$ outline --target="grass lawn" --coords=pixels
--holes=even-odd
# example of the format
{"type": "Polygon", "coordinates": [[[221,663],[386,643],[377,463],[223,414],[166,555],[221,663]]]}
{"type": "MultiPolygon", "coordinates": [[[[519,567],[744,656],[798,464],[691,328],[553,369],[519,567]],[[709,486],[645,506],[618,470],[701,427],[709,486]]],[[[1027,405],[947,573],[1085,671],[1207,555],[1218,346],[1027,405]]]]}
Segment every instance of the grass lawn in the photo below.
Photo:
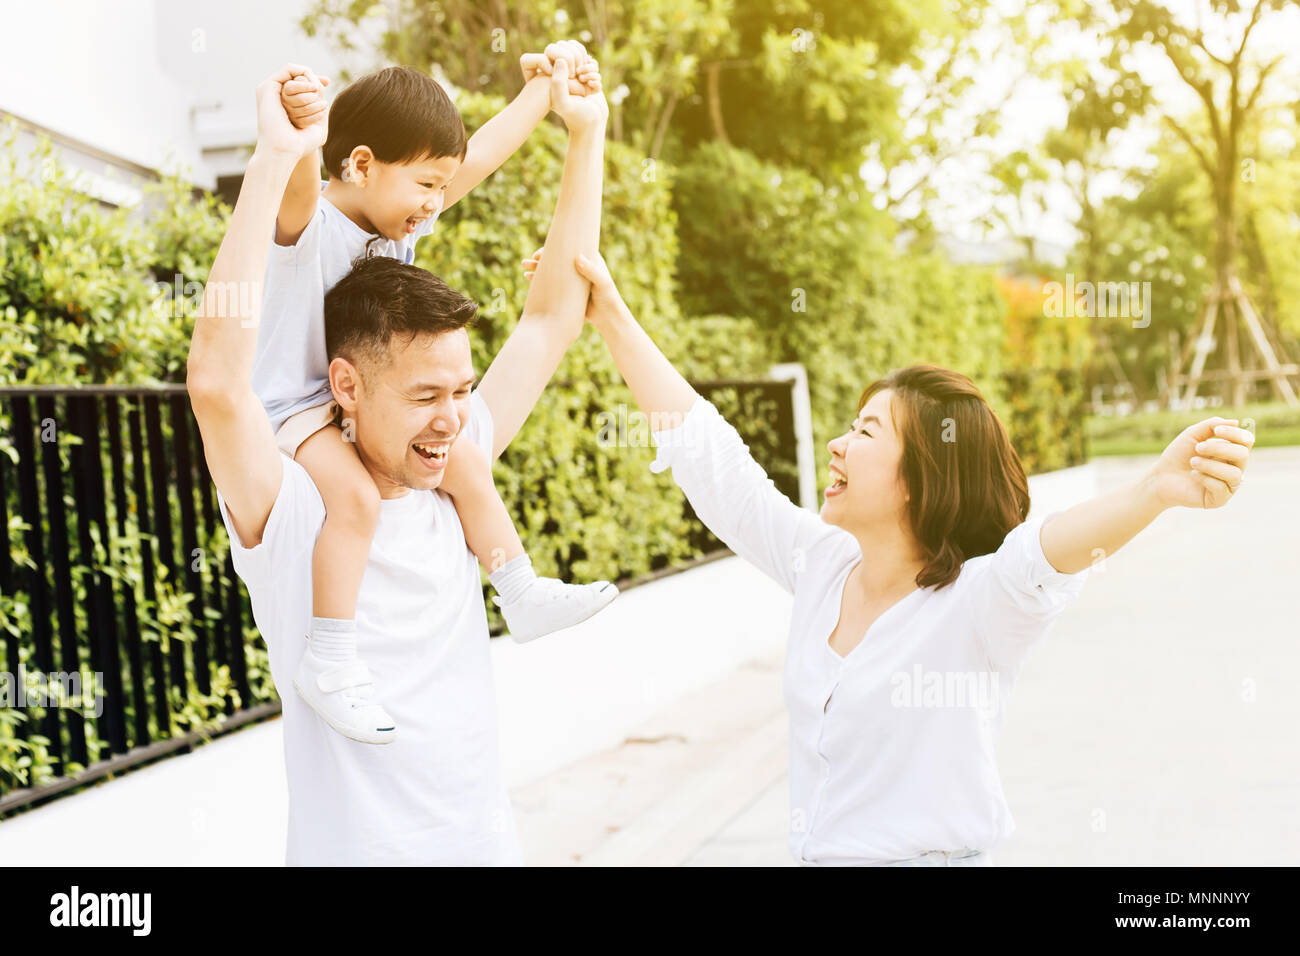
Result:
{"type": "Polygon", "coordinates": [[[1255,423],[1256,447],[1300,444],[1300,409],[1291,409],[1281,402],[1249,404],[1238,409],[1227,406],[1189,411],[1164,411],[1117,417],[1090,416],[1085,423],[1091,457],[1160,453],[1183,428],[1209,417],[1253,419],[1255,423]]]}

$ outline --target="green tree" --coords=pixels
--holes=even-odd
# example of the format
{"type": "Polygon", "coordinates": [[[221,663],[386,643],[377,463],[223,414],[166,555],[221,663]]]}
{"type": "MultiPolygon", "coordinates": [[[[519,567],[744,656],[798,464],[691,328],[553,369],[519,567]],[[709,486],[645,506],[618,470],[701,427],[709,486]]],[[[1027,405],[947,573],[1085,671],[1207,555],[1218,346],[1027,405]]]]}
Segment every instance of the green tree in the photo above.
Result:
{"type": "MultiPolygon", "coordinates": [[[[1096,95],[1089,105],[1114,109],[1077,110],[1070,119],[1078,127],[1091,121],[1103,130],[1139,116],[1154,116],[1186,146],[1208,184],[1214,234],[1208,251],[1212,265],[1210,295],[1217,300],[1234,287],[1240,270],[1242,217],[1240,185],[1251,163],[1242,151],[1245,134],[1275,106],[1269,102],[1268,90],[1287,86],[1276,82],[1289,59],[1285,52],[1263,59],[1256,53],[1257,42],[1281,17],[1288,0],[1207,0],[1194,6],[1191,20],[1180,10],[1154,0],[1071,0],[1060,5],[1062,16],[1071,15],[1100,50],[1107,73],[1115,78],[1109,94],[1096,95]],[[1138,71],[1136,53],[1160,62],[1199,101],[1200,113],[1189,118],[1138,71]]],[[[1222,302],[1228,365],[1237,368],[1237,306],[1230,300],[1222,302]]],[[[1246,389],[1238,382],[1232,397],[1234,404],[1244,403],[1246,389]]]]}

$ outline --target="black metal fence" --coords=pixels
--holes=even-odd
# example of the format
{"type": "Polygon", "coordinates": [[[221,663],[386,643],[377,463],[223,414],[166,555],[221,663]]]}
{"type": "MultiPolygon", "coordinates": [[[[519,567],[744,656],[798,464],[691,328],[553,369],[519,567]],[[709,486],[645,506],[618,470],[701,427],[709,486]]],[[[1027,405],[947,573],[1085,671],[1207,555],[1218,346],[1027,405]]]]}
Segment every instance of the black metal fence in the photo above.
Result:
{"type": "MultiPolygon", "coordinates": [[[[0,387],[0,667],[0,816],[199,742],[280,710],[243,586],[234,573],[223,525],[185,388],[181,385],[150,387],[0,387]]],[[[789,381],[727,381],[695,383],[743,433],[753,452],[783,492],[798,501],[792,394],[789,381]]],[[[713,555],[726,549],[697,520],[690,544],[713,555]]],[[[633,584],[676,569],[666,568],[633,584]]]]}
{"type": "Polygon", "coordinates": [[[0,448],[0,615],[6,672],[6,719],[0,730],[0,813],[197,742],[216,728],[219,716],[243,718],[221,722],[224,730],[279,710],[268,681],[249,679],[255,639],[247,598],[233,571],[211,483],[184,386],[156,387],[0,388],[0,416],[6,448],[0,448]],[[34,776],[41,766],[62,771],[47,780],[34,776]]]}

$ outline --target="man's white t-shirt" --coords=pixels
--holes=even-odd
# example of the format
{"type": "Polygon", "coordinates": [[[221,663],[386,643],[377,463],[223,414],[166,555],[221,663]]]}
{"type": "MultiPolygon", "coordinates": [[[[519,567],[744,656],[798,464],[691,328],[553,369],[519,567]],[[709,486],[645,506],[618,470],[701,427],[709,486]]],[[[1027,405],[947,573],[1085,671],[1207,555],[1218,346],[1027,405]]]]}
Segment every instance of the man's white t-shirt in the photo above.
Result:
{"type": "Polygon", "coordinates": [[[266,410],[275,431],[293,414],[331,401],[323,313],[324,295],[351,270],[353,260],[366,254],[388,256],[410,265],[417,240],[431,232],[439,214],[431,215],[414,233],[398,241],[375,236],[356,224],[322,195],[318,198],[316,212],[294,246],[283,246],[271,241],[264,283],[262,311],[251,385],[266,410]]]}
{"type": "MultiPolygon", "coordinates": [[[[292,680],[306,644],[312,605],[311,557],[326,511],[317,488],[301,465],[282,455],[283,480],[259,545],[243,548],[222,500],[221,510],[231,542],[234,567],[248,588],[255,620],[269,650],[272,677],[283,704],[283,732],[289,795],[288,865],[519,864],[520,856],[511,808],[500,772],[494,686],[490,667],[488,626],[476,559],[468,549],[452,499],[439,491],[416,491],[384,501],[358,598],[359,653],[374,675],[377,695],[398,726],[396,741],[382,746],[356,742],[329,728],[294,692],[292,680]]],[[[471,415],[458,440],[474,442],[488,452],[492,446],[492,419],[485,402],[474,392],[471,415]]]]}

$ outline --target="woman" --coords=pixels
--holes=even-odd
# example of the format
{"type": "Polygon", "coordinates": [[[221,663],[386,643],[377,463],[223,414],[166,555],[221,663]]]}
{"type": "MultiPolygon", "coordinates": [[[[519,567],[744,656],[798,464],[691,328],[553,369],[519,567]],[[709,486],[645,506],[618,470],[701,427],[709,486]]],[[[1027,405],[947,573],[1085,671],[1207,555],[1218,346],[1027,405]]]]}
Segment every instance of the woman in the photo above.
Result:
{"type": "Polygon", "coordinates": [[[603,261],[578,257],[577,268],[593,285],[586,316],[601,333],[638,404],[649,417],[658,452],[652,471],[670,469],[702,521],[724,542],[794,595],[783,687],[790,716],[790,850],[804,865],[990,865],[989,850],[1014,830],[997,771],[995,749],[1004,703],[1027,652],[1082,587],[1092,562],[1115,552],[1168,507],[1219,508],[1239,486],[1254,437],[1231,420],[1213,417],[1183,430],[1140,481],[1053,515],[1030,520],[1026,477],[1004,429],[969,378],[931,365],[895,371],[866,390],[849,431],[829,443],[831,480],[820,515],[804,511],[776,490],[735,432],[668,362],[624,305],[603,261]]]}

